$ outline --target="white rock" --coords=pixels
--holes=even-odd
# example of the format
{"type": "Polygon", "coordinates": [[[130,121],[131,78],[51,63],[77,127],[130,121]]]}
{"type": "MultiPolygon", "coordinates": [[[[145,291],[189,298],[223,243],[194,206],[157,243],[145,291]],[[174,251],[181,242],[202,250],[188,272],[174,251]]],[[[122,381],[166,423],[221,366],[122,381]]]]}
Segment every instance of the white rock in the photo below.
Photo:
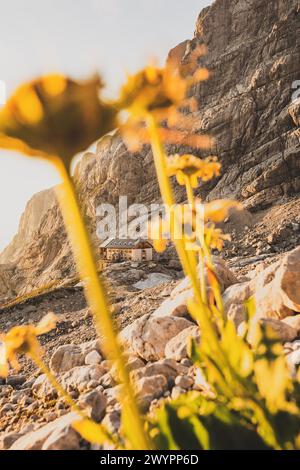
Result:
{"type": "Polygon", "coordinates": [[[286,356],[287,363],[293,376],[297,376],[296,375],[297,370],[300,365],[300,349],[297,349],[286,356]]]}
{"type": "Polygon", "coordinates": [[[161,284],[171,281],[172,279],[171,277],[165,274],[161,273],[150,273],[146,279],[142,280],[139,281],[132,285],[137,289],[142,290],[155,287],[161,284]]]}
{"type": "Polygon", "coordinates": [[[154,317],[174,316],[178,317],[182,317],[188,315],[187,300],[193,297],[193,293],[190,289],[186,291],[182,292],[175,297],[167,299],[157,308],[153,314],[154,317]]]}
{"type": "Polygon", "coordinates": [[[191,338],[195,339],[198,343],[200,340],[200,331],[198,325],[193,325],[180,332],[175,336],[169,340],[165,347],[165,354],[166,358],[172,359],[176,361],[179,361],[183,359],[188,357],[188,345],[191,338]]]}
{"type": "Polygon", "coordinates": [[[135,354],[148,361],[153,361],[158,360],[164,357],[164,352],[167,342],[181,331],[193,325],[191,322],[183,318],[173,317],[161,317],[157,318],[150,315],[151,314],[146,314],[129,325],[120,333],[120,338],[126,350],[135,354]]]}
{"type": "Polygon", "coordinates": [[[68,371],[74,367],[81,366],[85,364],[85,359],[90,353],[96,351],[101,357],[101,340],[96,339],[96,340],[89,341],[81,344],[80,345],[70,344],[63,345],[58,347],[53,354],[50,360],[50,367],[51,371],[55,374],[59,374],[68,371]]]}
{"type": "Polygon", "coordinates": [[[144,377],[140,379],[135,382],[135,390],[138,397],[138,401],[143,410],[147,409],[150,405],[153,400],[160,397],[167,391],[168,387],[168,383],[166,378],[162,375],[154,375],[156,376],[144,377]]]}
{"type": "Polygon", "coordinates": [[[80,419],[76,413],[71,412],[42,427],[35,431],[29,432],[16,441],[14,443],[10,448],[10,450],[66,450],[74,450],[79,448],[80,437],[71,426],[72,422],[80,419]]]}
{"type": "Polygon", "coordinates": [[[153,363],[149,363],[144,367],[134,371],[130,373],[130,378],[134,381],[138,380],[144,377],[159,375],[163,375],[168,381],[172,379],[173,380],[180,374],[184,374],[188,372],[188,368],[178,363],[172,359],[163,359],[153,363]]]}
{"type": "Polygon", "coordinates": [[[121,416],[119,411],[115,410],[113,412],[107,413],[102,421],[102,424],[110,433],[115,434],[119,430],[121,423],[121,416]]]}
{"type": "Polygon", "coordinates": [[[100,378],[104,375],[105,371],[100,364],[95,364],[93,365],[89,365],[77,367],[74,368],[62,375],[60,380],[63,386],[66,388],[70,387],[76,390],[77,389],[81,391],[87,388],[87,384],[92,380],[96,380],[100,383],[100,378]]]}
{"type": "Polygon", "coordinates": [[[93,350],[86,355],[85,359],[85,363],[86,365],[99,364],[101,363],[102,359],[101,355],[95,350],[93,350]]]}
{"type": "Polygon", "coordinates": [[[107,404],[107,398],[103,393],[101,389],[95,389],[85,394],[81,395],[78,401],[79,407],[83,408],[89,417],[95,421],[100,422],[104,417],[107,404]]]}
{"type": "Polygon", "coordinates": [[[175,380],[175,385],[181,388],[182,389],[187,390],[191,388],[193,386],[194,382],[193,378],[187,375],[182,375],[184,376],[177,376],[175,380]]]}
{"type": "Polygon", "coordinates": [[[50,369],[52,373],[57,374],[67,371],[77,366],[83,365],[85,357],[80,347],[76,345],[70,344],[59,346],[53,354],[50,360],[50,369]]]}

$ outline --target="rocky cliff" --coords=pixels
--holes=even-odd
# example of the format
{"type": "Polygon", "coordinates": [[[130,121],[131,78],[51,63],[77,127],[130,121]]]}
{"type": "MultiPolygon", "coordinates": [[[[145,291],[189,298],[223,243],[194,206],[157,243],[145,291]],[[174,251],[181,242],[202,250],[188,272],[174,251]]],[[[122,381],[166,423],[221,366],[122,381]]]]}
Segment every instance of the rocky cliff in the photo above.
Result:
{"type": "MultiPolygon", "coordinates": [[[[210,199],[217,197],[233,197],[243,201],[246,208],[254,212],[288,201],[292,197],[298,197],[300,190],[300,102],[292,103],[293,82],[300,78],[300,8],[298,0],[216,0],[213,5],[203,10],[198,17],[194,38],[184,42],[171,51],[184,64],[188,64],[193,50],[200,42],[208,45],[208,55],[202,60],[211,72],[210,81],[193,88],[193,95],[199,100],[200,111],[195,114],[197,130],[204,130],[214,137],[215,144],[212,150],[223,162],[222,176],[212,185],[205,186],[201,195],[210,199]]],[[[14,240],[0,256],[2,265],[0,294],[2,298],[24,293],[52,282],[74,275],[74,266],[58,207],[53,197],[53,191],[45,192],[34,197],[27,207],[21,221],[19,231],[14,240]]],[[[145,148],[141,153],[130,153],[117,133],[99,140],[96,152],[86,154],[75,169],[75,180],[81,194],[81,201],[90,220],[94,223],[95,207],[100,202],[116,203],[120,195],[127,195],[129,203],[159,201],[159,196],[150,149],[145,148]]],[[[178,198],[182,197],[179,190],[178,198]]]]}

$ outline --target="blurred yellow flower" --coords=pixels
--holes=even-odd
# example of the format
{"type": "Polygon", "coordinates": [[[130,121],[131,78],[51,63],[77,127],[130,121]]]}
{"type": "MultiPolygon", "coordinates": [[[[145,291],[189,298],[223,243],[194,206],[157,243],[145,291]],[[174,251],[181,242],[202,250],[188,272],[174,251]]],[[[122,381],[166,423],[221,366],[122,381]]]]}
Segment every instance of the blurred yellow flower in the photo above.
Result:
{"type": "MultiPolygon", "coordinates": [[[[130,151],[138,151],[144,143],[150,143],[150,137],[144,122],[149,114],[156,118],[159,134],[162,142],[170,144],[179,144],[195,148],[208,149],[211,145],[211,139],[206,135],[197,135],[192,128],[196,118],[191,114],[198,110],[198,104],[196,99],[190,95],[189,91],[193,85],[208,78],[209,74],[207,69],[196,66],[188,70],[180,64],[176,58],[169,57],[165,66],[161,68],[151,65],[133,75],[129,75],[125,84],[121,89],[119,98],[115,103],[116,108],[127,112],[128,118],[121,128],[122,135],[130,151]]],[[[193,56],[196,64],[199,57],[205,53],[205,47],[200,47],[195,49],[193,56]]]]}
{"type": "Polygon", "coordinates": [[[172,67],[158,68],[153,66],[149,66],[134,75],[127,76],[127,83],[121,88],[119,100],[117,102],[119,109],[125,109],[131,114],[138,119],[142,118],[149,112],[170,107],[174,104],[179,104],[185,99],[187,90],[187,80],[182,78],[178,70],[172,67]]]}
{"type": "Polygon", "coordinates": [[[211,221],[216,223],[221,222],[226,218],[230,210],[233,209],[241,210],[244,207],[239,202],[232,200],[224,200],[215,200],[204,204],[204,216],[206,221],[210,220],[211,221]]]}
{"type": "Polygon", "coordinates": [[[103,85],[98,76],[84,82],[76,82],[61,75],[51,75],[41,77],[18,88],[0,112],[0,148],[15,150],[31,156],[38,156],[55,161],[58,156],[68,169],[73,156],[86,149],[97,139],[117,127],[117,110],[110,104],[106,103],[99,98],[99,93],[103,85]]]}
{"type": "Polygon", "coordinates": [[[42,77],[42,80],[41,78],[42,85],[46,93],[52,96],[56,96],[64,92],[66,88],[68,83],[66,78],[62,75],[58,74],[52,74],[42,77]]]}
{"type": "Polygon", "coordinates": [[[170,227],[169,220],[161,217],[157,217],[156,219],[152,221],[149,225],[148,236],[152,241],[154,249],[159,253],[162,253],[167,247],[170,236],[170,227]]]}
{"type": "Polygon", "coordinates": [[[229,234],[224,234],[221,229],[215,228],[215,227],[214,223],[210,225],[205,227],[205,239],[207,244],[211,249],[215,249],[221,252],[224,247],[225,241],[231,241],[231,238],[229,234]]]}
{"type": "Polygon", "coordinates": [[[5,377],[9,371],[9,365],[16,369],[20,369],[18,364],[17,355],[22,354],[28,354],[32,353],[36,355],[41,355],[42,351],[39,343],[37,339],[37,336],[47,333],[55,327],[57,319],[53,313],[49,313],[39,322],[37,326],[30,325],[18,326],[13,327],[9,332],[1,337],[0,362],[0,376],[5,377]]]}
{"type": "Polygon", "coordinates": [[[198,180],[200,177],[203,181],[207,181],[211,179],[215,176],[219,176],[220,172],[221,164],[218,162],[216,157],[208,157],[204,159],[204,160],[189,154],[183,155],[175,155],[168,158],[167,165],[167,172],[168,176],[176,176],[177,182],[181,185],[185,185],[188,178],[193,189],[198,186],[198,180]]]}

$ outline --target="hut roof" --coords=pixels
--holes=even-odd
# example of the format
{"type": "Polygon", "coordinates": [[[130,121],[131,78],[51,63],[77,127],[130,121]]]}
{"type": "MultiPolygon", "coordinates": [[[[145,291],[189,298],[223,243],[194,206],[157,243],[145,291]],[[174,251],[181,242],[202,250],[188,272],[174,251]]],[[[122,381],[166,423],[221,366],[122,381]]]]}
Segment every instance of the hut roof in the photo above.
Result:
{"type": "Polygon", "coordinates": [[[140,239],[108,239],[103,242],[100,246],[100,248],[120,249],[124,249],[145,248],[152,248],[152,244],[148,240],[139,238],[140,239]]]}

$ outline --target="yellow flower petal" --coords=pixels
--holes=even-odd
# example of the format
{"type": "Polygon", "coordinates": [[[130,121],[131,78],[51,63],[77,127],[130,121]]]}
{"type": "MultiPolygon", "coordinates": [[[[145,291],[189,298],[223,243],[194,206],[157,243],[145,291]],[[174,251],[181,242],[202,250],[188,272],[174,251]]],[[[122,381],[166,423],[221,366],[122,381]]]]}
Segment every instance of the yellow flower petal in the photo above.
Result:
{"type": "Polygon", "coordinates": [[[63,75],[55,74],[51,74],[53,75],[48,75],[42,78],[42,85],[47,94],[52,96],[56,96],[64,92],[67,85],[67,79],[63,75]]]}
{"type": "Polygon", "coordinates": [[[47,333],[55,328],[58,319],[56,315],[53,313],[48,313],[47,315],[43,317],[41,321],[38,324],[35,329],[37,335],[41,335],[47,333]]]}
{"type": "Polygon", "coordinates": [[[215,200],[204,205],[205,220],[210,220],[217,223],[223,221],[227,216],[230,209],[234,208],[240,210],[244,207],[236,201],[230,200],[215,200]]]}
{"type": "Polygon", "coordinates": [[[33,124],[37,124],[42,119],[44,114],[42,105],[35,91],[34,86],[30,85],[23,85],[18,91],[15,96],[14,100],[14,104],[20,114],[22,119],[27,125],[33,124]]]}

